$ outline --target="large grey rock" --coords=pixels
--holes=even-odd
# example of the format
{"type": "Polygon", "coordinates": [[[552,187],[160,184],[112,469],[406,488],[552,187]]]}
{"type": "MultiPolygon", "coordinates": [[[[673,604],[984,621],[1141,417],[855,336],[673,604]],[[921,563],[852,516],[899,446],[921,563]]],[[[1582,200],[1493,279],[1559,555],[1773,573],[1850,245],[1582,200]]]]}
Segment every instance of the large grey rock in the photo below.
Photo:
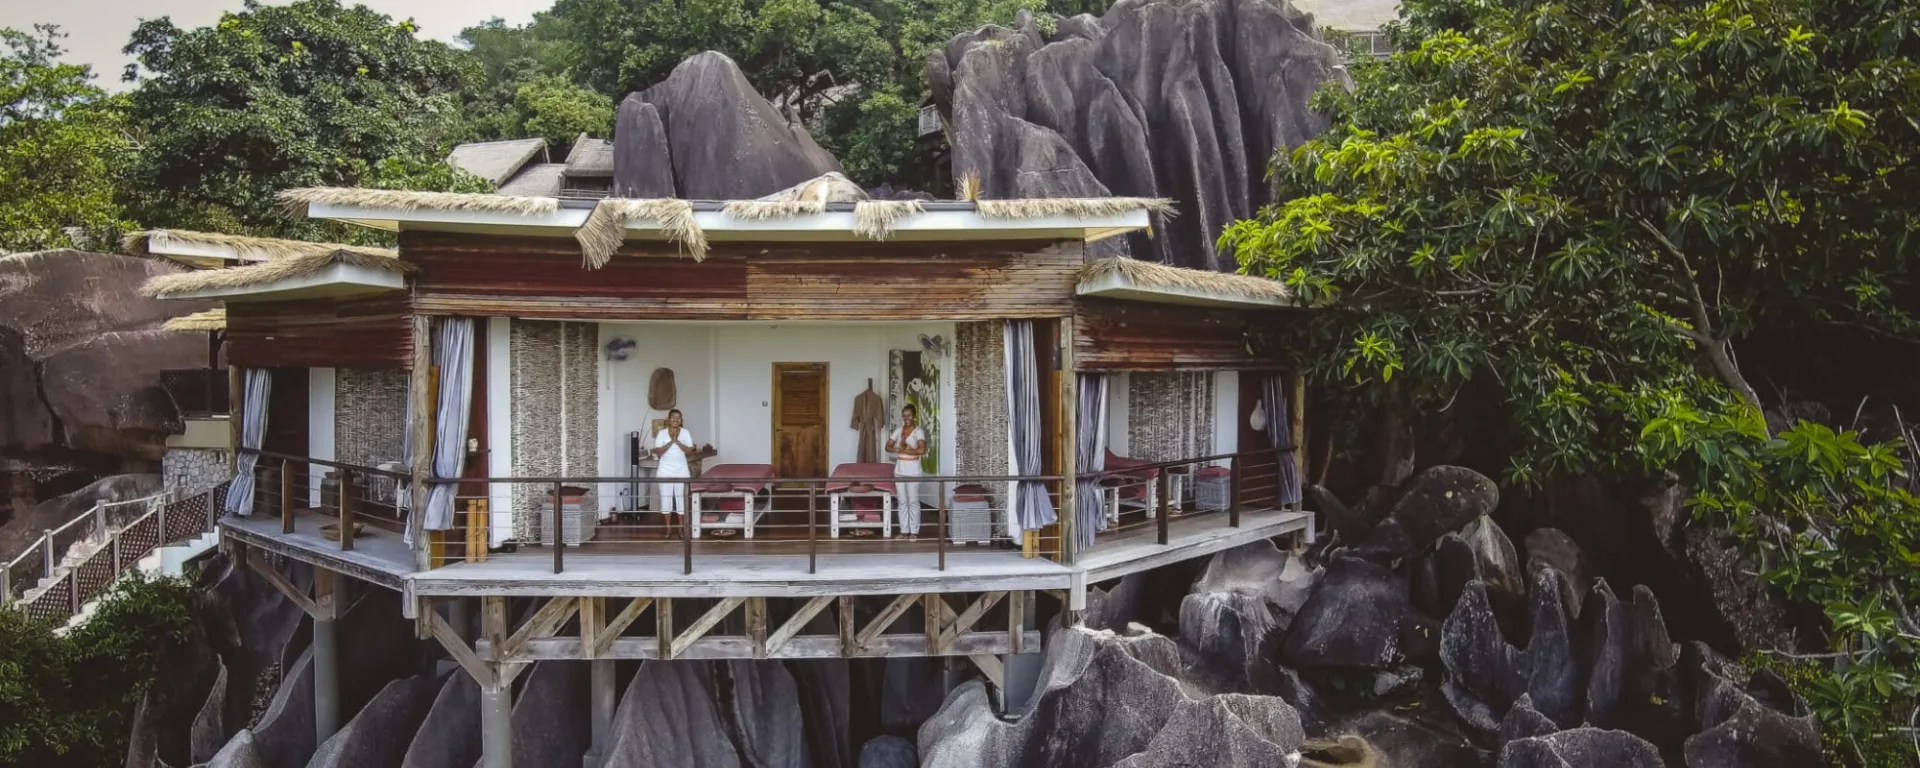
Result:
{"type": "Polygon", "coordinates": [[[1305,603],[1319,575],[1319,569],[1308,569],[1301,559],[1278,549],[1271,540],[1262,540],[1215,554],[1180,606],[1180,639],[1211,668],[1252,682],[1259,689],[1269,688],[1275,673],[1271,661],[1277,654],[1278,644],[1295,615],[1305,603]]]}
{"type": "Polygon", "coordinates": [[[49,529],[56,528],[85,514],[97,504],[125,501],[151,496],[163,489],[160,475],[144,474],[123,474],[107,476],[69,493],[42,501],[30,510],[16,512],[0,529],[0,556],[11,558],[49,529]]]}
{"type": "Polygon", "coordinates": [[[1782,680],[1765,670],[1755,673],[1744,688],[1729,676],[1727,665],[1702,644],[1693,642],[1684,652],[1682,664],[1692,672],[1696,719],[1702,730],[1683,742],[1687,768],[1758,768],[1762,766],[1812,766],[1824,764],[1818,723],[1782,680]]]}
{"type": "Polygon", "coordinates": [[[253,733],[248,730],[242,730],[237,734],[217,753],[205,763],[206,768],[277,768],[280,764],[273,762],[264,755],[259,748],[253,733]]]}
{"type": "Polygon", "coordinates": [[[415,662],[424,656],[420,641],[414,636],[412,622],[401,619],[400,593],[386,589],[368,588],[338,621],[336,632],[340,642],[338,657],[341,716],[343,720],[366,705],[392,681],[413,675],[415,662]]]}
{"type": "Polygon", "coordinates": [[[1562,730],[1559,725],[1534,709],[1530,695],[1523,694],[1508,711],[1499,728],[1498,739],[1503,743],[1525,738],[1548,735],[1562,730]]]}
{"type": "Polygon", "coordinates": [[[856,768],[915,768],[919,765],[917,752],[912,742],[898,736],[884,735],[871,740],[861,747],[856,768]]]}
{"type": "Polygon", "coordinates": [[[1590,673],[1586,688],[1585,719],[1596,727],[1625,729],[1660,742],[1680,734],[1672,732],[1689,719],[1680,700],[1675,674],[1679,648],[1669,639],[1658,603],[1646,586],[1634,586],[1631,602],[1620,602],[1604,579],[1596,583],[1583,610],[1591,650],[1590,673]]]}
{"type": "Polygon", "coordinates": [[[1389,515],[1406,533],[1410,555],[1425,549],[1446,533],[1460,530],[1469,523],[1494,511],[1499,502],[1499,489],[1491,479],[1469,468],[1442,465],[1428,468],[1416,474],[1405,492],[1394,505],[1389,515]]]}
{"type": "Polygon", "coordinates": [[[674,196],[692,199],[745,199],[759,197],[841,168],[838,162],[812,139],[804,127],[790,120],[754,90],[737,64],[722,53],[707,51],[682,60],[667,79],[623,100],[615,137],[615,187],[634,193],[657,192],[663,180],[657,166],[664,154],[671,164],[674,196]],[[658,115],[651,120],[640,106],[650,105],[658,115]]]}
{"type": "Polygon", "coordinates": [[[400,764],[401,768],[470,768],[481,758],[480,707],[480,689],[471,676],[461,670],[448,676],[415,733],[400,764]]]}
{"type": "Polygon", "coordinates": [[[312,654],[310,649],[303,653],[283,678],[259,724],[251,732],[243,731],[235,740],[245,736],[251,743],[251,750],[259,755],[267,766],[283,766],[306,765],[317,748],[314,715],[312,654]]]}
{"type": "Polygon", "coordinates": [[[1274,0],[1123,0],[1099,18],[1081,16],[1063,21],[1049,41],[1027,14],[1010,28],[993,26],[963,33],[929,57],[929,81],[937,104],[951,121],[954,176],[978,175],[986,198],[1116,195],[1164,196],[1178,201],[1179,215],[1160,222],[1156,238],[1132,238],[1127,246],[1137,257],[1207,269],[1233,270],[1232,256],[1215,252],[1220,228],[1269,202],[1270,192],[1257,170],[1278,149],[1295,146],[1324,128],[1324,119],[1305,108],[1309,97],[1333,72],[1339,55],[1315,37],[1309,18],[1274,0]]]}
{"type": "Polygon", "coordinates": [[[786,666],[796,682],[802,717],[805,723],[806,738],[814,768],[850,768],[863,758],[854,749],[852,738],[852,707],[851,674],[847,660],[820,660],[790,661],[786,666]]]}
{"type": "Polygon", "coordinates": [[[1505,745],[1500,756],[1499,768],[1665,768],[1657,749],[1650,743],[1628,732],[1584,727],[1543,736],[1515,740],[1505,745]]]}
{"type": "Polygon", "coordinates": [[[512,718],[514,765],[523,768],[577,768],[592,745],[589,693],[589,669],[587,664],[576,662],[538,662],[524,673],[527,678],[513,706],[512,718]]]}
{"type": "Polygon", "coordinates": [[[1574,612],[1574,618],[1578,618],[1582,603],[1582,597],[1590,586],[1595,575],[1583,551],[1566,533],[1554,528],[1539,528],[1525,536],[1526,566],[1529,580],[1535,579],[1541,570],[1552,568],[1562,575],[1563,602],[1574,612]]]}
{"type": "Polygon", "coordinates": [[[1487,755],[1462,736],[1384,710],[1374,710],[1342,722],[1327,732],[1358,736],[1379,759],[1374,763],[1360,763],[1360,765],[1399,768],[1479,768],[1487,763],[1487,755]]]}
{"type": "Polygon", "coordinates": [[[1040,765],[1093,768],[1122,765],[1138,768],[1175,765],[1286,765],[1282,762],[1257,762],[1299,752],[1303,738],[1297,714],[1279,698],[1233,694],[1210,696],[1190,694],[1181,682],[1135,655],[1164,660],[1175,644],[1159,636],[1122,637],[1108,632],[1073,628],[1056,633],[1050,641],[1037,692],[1018,722],[1004,722],[994,715],[985,687],[976,680],[957,688],[937,715],[919,729],[922,768],[1040,765]]]}
{"type": "Polygon", "coordinates": [[[797,687],[784,666],[777,662],[675,662],[645,662],[628,688],[616,714],[614,742],[608,753],[608,765],[671,765],[692,768],[803,768],[810,765],[797,687]],[[730,706],[721,702],[720,690],[730,690],[730,706]]]}
{"type": "Polygon", "coordinates": [[[1463,721],[1483,734],[1498,733],[1511,705],[1523,696],[1529,697],[1529,706],[1563,728],[1579,722],[1581,711],[1579,670],[1564,608],[1559,604],[1558,573],[1547,569],[1536,583],[1533,595],[1533,632],[1525,651],[1506,643],[1482,582],[1470,583],[1443,628],[1440,657],[1448,673],[1441,691],[1463,721]]]}
{"type": "Polygon", "coordinates": [[[189,747],[190,759],[196,763],[209,761],[228,740],[226,725],[226,697],[228,689],[228,669],[222,662],[206,700],[193,722],[189,737],[189,747]]]}
{"type": "Polygon", "coordinates": [[[885,732],[910,732],[916,729],[937,711],[947,692],[942,659],[921,657],[884,659],[880,704],[881,726],[885,732]]]}
{"type": "Polygon", "coordinates": [[[1458,534],[1474,556],[1477,574],[1495,598],[1522,599],[1527,593],[1528,575],[1512,541],[1490,516],[1482,515],[1470,523],[1458,534]]]}
{"type": "Polygon", "coordinates": [[[307,768],[364,768],[399,765],[406,755],[411,740],[420,727],[439,686],[434,679],[419,676],[391,682],[333,736],[319,746],[307,768]]]}
{"type": "Polygon", "coordinates": [[[1407,662],[1419,663],[1433,658],[1439,643],[1439,628],[1410,604],[1405,581],[1381,564],[1355,557],[1336,556],[1327,564],[1325,573],[1291,625],[1282,647],[1281,660],[1292,667],[1343,667],[1379,669],[1407,662]]]}
{"type": "Polygon", "coordinates": [[[154,461],[164,450],[164,436],[178,429],[179,416],[158,385],[161,369],[204,367],[207,340],[203,334],[161,332],[163,321],[212,306],[201,302],[162,301],[140,295],[139,288],[148,278],[178,271],[161,261],[69,250],[0,256],[0,372],[0,450],[19,457],[66,449],[154,461]]]}
{"type": "Polygon", "coordinates": [[[616,197],[642,199],[674,197],[677,193],[674,182],[672,159],[665,127],[661,121],[658,108],[642,99],[639,94],[629,94],[620,104],[614,129],[615,167],[612,194],[616,197]]]}

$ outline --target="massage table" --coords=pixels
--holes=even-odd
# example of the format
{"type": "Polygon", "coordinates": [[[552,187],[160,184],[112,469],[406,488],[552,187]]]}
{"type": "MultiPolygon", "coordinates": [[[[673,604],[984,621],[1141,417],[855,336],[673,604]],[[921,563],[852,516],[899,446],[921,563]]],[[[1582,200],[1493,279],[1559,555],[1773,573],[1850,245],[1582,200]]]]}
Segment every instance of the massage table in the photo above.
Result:
{"type": "Polygon", "coordinates": [[[709,468],[689,482],[691,536],[699,538],[703,529],[741,529],[745,539],[753,539],[755,523],[771,506],[770,491],[775,475],[774,466],[765,464],[723,464],[709,468]],[[705,507],[710,499],[716,504],[710,513],[705,507]]]}
{"type": "Polygon", "coordinates": [[[1105,454],[1104,472],[1100,483],[1104,497],[1106,516],[1109,525],[1118,524],[1123,501],[1130,505],[1143,507],[1149,520],[1157,513],[1157,487],[1162,471],[1149,465],[1154,462],[1123,457],[1115,454],[1109,449],[1105,454]]]}
{"type": "Polygon", "coordinates": [[[880,528],[884,537],[892,537],[894,506],[897,489],[892,479],[895,475],[895,465],[884,463],[846,463],[835,467],[826,488],[830,499],[830,538],[839,538],[841,528],[880,528]],[[842,509],[847,509],[844,520],[842,509]]]}

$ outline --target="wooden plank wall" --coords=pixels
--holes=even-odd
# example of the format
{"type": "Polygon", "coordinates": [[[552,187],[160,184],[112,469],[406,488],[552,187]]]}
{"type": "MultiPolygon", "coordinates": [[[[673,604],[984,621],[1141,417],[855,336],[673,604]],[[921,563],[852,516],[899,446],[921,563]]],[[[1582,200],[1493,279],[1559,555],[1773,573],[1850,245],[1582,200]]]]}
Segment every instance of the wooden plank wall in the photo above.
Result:
{"type": "Polygon", "coordinates": [[[702,263],[681,256],[671,243],[629,243],[604,269],[583,270],[577,245],[569,238],[511,237],[407,231],[401,235],[402,257],[422,267],[415,279],[415,308],[422,313],[536,318],[762,320],[839,319],[976,319],[1066,316],[1069,312],[1083,250],[1081,244],[1028,241],[744,244],[719,242],[702,263]]]}
{"type": "Polygon", "coordinates": [[[247,368],[298,367],[347,367],[387,369],[408,368],[411,345],[411,309],[404,293],[356,299],[320,299],[251,303],[229,303],[227,313],[228,360],[232,366],[247,368]]]}
{"type": "Polygon", "coordinates": [[[1247,349],[1247,330],[1253,326],[1277,321],[1275,313],[1089,298],[1079,300],[1074,318],[1074,361],[1079,371],[1122,371],[1239,370],[1278,369],[1277,360],[1253,356],[1247,349]]]}

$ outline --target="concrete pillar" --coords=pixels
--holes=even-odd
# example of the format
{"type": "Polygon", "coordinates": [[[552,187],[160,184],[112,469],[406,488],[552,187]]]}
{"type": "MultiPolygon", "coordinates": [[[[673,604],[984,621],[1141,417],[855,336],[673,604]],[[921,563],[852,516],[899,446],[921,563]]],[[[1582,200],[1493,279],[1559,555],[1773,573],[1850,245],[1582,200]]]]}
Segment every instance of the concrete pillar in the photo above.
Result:
{"type": "Polygon", "coordinates": [[[337,645],[336,635],[337,621],[333,619],[314,619],[313,624],[313,672],[314,716],[316,743],[323,743],[338,731],[340,708],[337,645]]]}
{"type": "MultiPolygon", "coordinates": [[[[1023,713],[1038,685],[1045,659],[1042,649],[1037,647],[1026,647],[1024,653],[1006,655],[1002,657],[1004,680],[1004,688],[1001,699],[1003,715],[1017,715],[1023,713]]],[[[1021,620],[1023,627],[1030,630],[1037,626],[1036,601],[1030,595],[1022,601],[1023,613],[1021,620]]],[[[1038,645],[1029,642],[1028,646],[1038,645]]]]}
{"type": "Polygon", "coordinates": [[[483,753],[480,768],[511,768],[513,761],[512,747],[513,737],[511,718],[511,685],[481,685],[481,721],[483,753]]]}
{"type": "Polygon", "coordinates": [[[609,659],[590,660],[590,712],[592,731],[592,747],[587,756],[584,768],[600,768],[611,745],[614,713],[616,708],[616,662],[609,659]]]}

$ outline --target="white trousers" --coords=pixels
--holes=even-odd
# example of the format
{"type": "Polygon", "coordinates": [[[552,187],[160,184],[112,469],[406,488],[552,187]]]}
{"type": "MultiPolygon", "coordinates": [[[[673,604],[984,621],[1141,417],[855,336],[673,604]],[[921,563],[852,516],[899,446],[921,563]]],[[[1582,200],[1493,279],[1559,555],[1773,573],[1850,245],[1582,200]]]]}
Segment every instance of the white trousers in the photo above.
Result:
{"type": "Polygon", "coordinates": [[[917,460],[916,462],[896,462],[896,481],[898,508],[901,533],[909,535],[918,535],[921,525],[921,515],[920,498],[921,483],[916,479],[924,475],[917,460]]]}
{"type": "MultiPolygon", "coordinates": [[[[665,514],[683,514],[687,507],[687,484],[683,482],[669,482],[659,484],[659,489],[661,500],[661,507],[659,511],[665,514]]],[[[658,476],[664,479],[680,478],[685,479],[688,475],[678,474],[663,474],[658,476]]]]}

